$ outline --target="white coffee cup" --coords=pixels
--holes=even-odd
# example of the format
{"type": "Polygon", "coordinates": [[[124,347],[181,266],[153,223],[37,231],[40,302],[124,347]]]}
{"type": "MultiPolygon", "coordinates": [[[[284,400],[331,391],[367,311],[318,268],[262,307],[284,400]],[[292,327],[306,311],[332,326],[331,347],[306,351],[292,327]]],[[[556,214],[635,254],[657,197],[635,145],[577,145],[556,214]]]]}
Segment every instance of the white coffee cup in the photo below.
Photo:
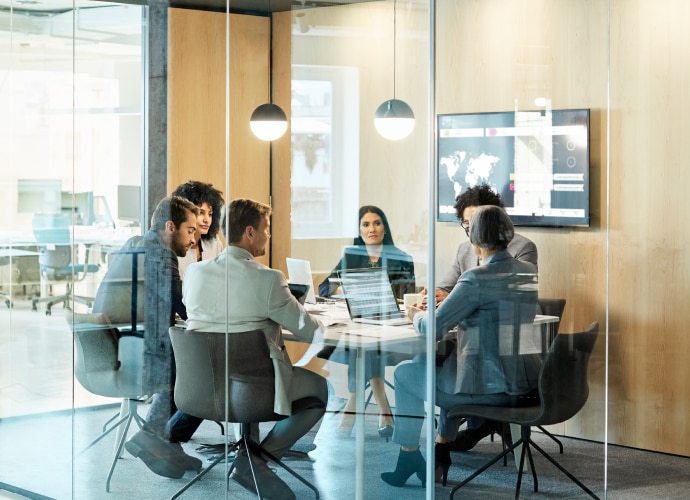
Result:
{"type": "Polygon", "coordinates": [[[404,306],[414,306],[421,307],[423,300],[423,295],[419,293],[407,293],[409,294],[404,294],[403,299],[404,306]]]}

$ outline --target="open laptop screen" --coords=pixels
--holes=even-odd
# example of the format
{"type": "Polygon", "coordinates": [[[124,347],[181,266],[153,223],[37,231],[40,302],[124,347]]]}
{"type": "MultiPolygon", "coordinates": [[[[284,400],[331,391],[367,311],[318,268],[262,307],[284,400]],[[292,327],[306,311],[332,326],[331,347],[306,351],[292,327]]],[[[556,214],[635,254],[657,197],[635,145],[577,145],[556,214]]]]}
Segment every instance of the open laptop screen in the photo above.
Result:
{"type": "Polygon", "coordinates": [[[392,289],[391,284],[385,269],[378,268],[358,269],[344,270],[339,272],[343,293],[345,297],[351,319],[362,318],[382,318],[399,317],[401,313],[392,289]]]}

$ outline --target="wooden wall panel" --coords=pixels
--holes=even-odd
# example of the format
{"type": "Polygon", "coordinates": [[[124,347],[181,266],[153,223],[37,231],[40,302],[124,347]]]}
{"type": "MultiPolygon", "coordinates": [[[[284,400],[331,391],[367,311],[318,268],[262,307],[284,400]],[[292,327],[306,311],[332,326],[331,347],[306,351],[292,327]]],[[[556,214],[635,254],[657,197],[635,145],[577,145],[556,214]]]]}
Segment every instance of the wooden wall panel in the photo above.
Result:
{"type": "MultiPolygon", "coordinates": [[[[226,119],[226,60],[226,18],[226,14],[182,9],[170,9],[169,22],[169,83],[168,110],[169,149],[168,160],[168,188],[171,192],[177,185],[190,179],[194,179],[210,182],[223,191],[227,200],[240,197],[252,198],[267,204],[270,200],[269,145],[253,136],[249,127],[249,119],[255,107],[268,101],[269,22],[267,18],[254,16],[230,15],[229,95],[230,99],[229,119],[226,119]]],[[[268,255],[259,259],[266,264],[270,261],[268,255]]]]}
{"type": "Polygon", "coordinates": [[[688,125],[690,102],[687,90],[690,86],[690,39],[687,28],[690,18],[690,3],[680,0],[663,0],[658,2],[617,0],[611,3],[611,172],[610,291],[609,295],[611,352],[610,363],[611,440],[633,446],[690,456],[690,437],[687,420],[690,415],[690,391],[686,385],[690,377],[688,324],[690,320],[687,298],[690,294],[690,234],[685,228],[690,206],[687,188],[690,184],[688,125]]]}

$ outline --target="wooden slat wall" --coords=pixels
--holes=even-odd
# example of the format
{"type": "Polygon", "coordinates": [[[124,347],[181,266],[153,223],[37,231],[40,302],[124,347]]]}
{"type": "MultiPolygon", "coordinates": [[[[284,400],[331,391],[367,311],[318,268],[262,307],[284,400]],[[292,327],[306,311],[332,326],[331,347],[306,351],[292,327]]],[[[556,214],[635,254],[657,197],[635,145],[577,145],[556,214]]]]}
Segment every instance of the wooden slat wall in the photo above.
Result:
{"type": "MultiPolygon", "coordinates": [[[[169,63],[168,128],[169,132],[168,175],[168,187],[169,193],[182,182],[192,179],[210,182],[223,191],[227,200],[240,197],[251,198],[266,203],[270,202],[269,144],[255,138],[249,127],[249,119],[255,107],[268,101],[268,69],[269,23],[268,18],[230,14],[230,94],[230,118],[226,127],[226,14],[182,9],[169,9],[169,63]],[[230,197],[225,189],[229,178],[230,197]]],[[[269,254],[259,259],[268,264],[269,254]]]]}

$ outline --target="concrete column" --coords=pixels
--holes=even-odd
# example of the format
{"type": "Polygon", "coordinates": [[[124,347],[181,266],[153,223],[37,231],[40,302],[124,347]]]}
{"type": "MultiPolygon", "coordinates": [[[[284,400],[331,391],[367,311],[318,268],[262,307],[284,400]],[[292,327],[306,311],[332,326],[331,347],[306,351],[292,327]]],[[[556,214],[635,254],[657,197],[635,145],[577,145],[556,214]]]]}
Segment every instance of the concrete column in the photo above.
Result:
{"type": "Polygon", "coordinates": [[[148,74],[146,79],[148,86],[146,94],[147,119],[146,123],[147,141],[146,145],[147,165],[144,176],[146,191],[147,221],[143,226],[148,227],[148,222],[158,202],[167,195],[167,72],[168,46],[168,18],[169,0],[148,0],[148,74]]]}

